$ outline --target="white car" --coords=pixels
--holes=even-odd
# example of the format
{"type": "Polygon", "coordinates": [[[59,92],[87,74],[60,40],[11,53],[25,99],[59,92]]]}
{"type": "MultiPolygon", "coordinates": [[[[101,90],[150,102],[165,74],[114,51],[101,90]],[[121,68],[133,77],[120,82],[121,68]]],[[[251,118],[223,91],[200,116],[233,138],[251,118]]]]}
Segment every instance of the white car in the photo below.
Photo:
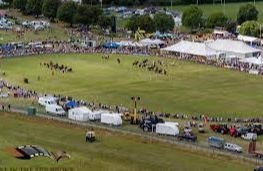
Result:
{"type": "Polygon", "coordinates": [[[247,133],[241,136],[242,139],[251,141],[251,140],[255,141],[257,138],[257,134],[253,133],[247,133]]]}
{"type": "Polygon", "coordinates": [[[229,151],[241,153],[242,151],[242,147],[241,147],[238,145],[229,143],[225,143],[224,145],[224,149],[229,151]]]}

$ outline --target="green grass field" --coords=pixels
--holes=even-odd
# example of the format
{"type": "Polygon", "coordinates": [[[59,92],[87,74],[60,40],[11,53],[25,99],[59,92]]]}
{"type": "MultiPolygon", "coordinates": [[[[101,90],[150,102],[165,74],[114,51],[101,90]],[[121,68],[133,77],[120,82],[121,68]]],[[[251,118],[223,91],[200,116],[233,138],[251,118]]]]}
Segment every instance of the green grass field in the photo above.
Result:
{"type": "MultiPolygon", "coordinates": [[[[44,93],[53,93],[67,95],[86,100],[111,104],[122,104],[132,108],[131,96],[141,96],[141,100],[138,107],[146,107],[151,110],[169,112],[182,112],[194,114],[217,114],[221,116],[229,117],[242,116],[246,117],[257,116],[262,116],[263,106],[263,77],[251,75],[225,69],[221,69],[210,66],[201,65],[170,59],[163,59],[167,65],[168,75],[166,76],[156,74],[145,70],[132,67],[132,62],[137,59],[143,59],[143,57],[111,55],[110,61],[103,61],[100,54],[96,55],[80,54],[72,54],[68,55],[47,55],[36,57],[29,57],[6,59],[2,59],[0,63],[0,70],[7,72],[4,78],[14,84],[29,88],[44,93]],[[40,62],[51,61],[71,66],[74,72],[65,74],[57,72],[52,76],[51,71],[45,68],[40,66],[40,62]],[[22,83],[24,78],[28,78],[30,83],[26,84],[22,83]],[[121,58],[121,64],[117,63],[116,58],[121,58]],[[36,78],[40,76],[40,81],[36,78]]],[[[152,56],[151,60],[156,59],[152,56]]]]}
{"type": "MultiPolygon", "coordinates": [[[[197,6],[203,10],[204,15],[208,17],[211,14],[215,12],[225,12],[225,15],[229,17],[230,18],[235,19],[237,18],[237,14],[239,9],[241,5],[247,4],[247,2],[241,3],[227,3],[227,0],[226,1],[225,9],[224,11],[224,6],[218,3],[214,5],[212,4],[208,4],[202,5],[204,4],[197,6]]],[[[263,3],[262,1],[260,2],[256,2],[256,7],[259,12],[258,17],[259,22],[263,23],[263,12],[262,14],[263,8],[263,3]]],[[[190,5],[181,5],[177,6],[173,6],[173,9],[178,11],[182,12],[190,5]]],[[[252,3],[253,3],[253,1],[249,2],[252,3]]]]}
{"type": "Polygon", "coordinates": [[[100,130],[96,130],[98,141],[92,144],[88,144],[84,142],[85,129],[51,121],[35,118],[25,117],[18,115],[0,113],[0,168],[22,167],[25,168],[37,168],[41,167],[50,168],[57,167],[70,168],[74,168],[74,171],[99,170],[160,170],[168,170],[185,171],[189,170],[204,171],[248,171],[252,170],[253,166],[227,158],[220,158],[213,156],[200,155],[199,153],[191,152],[178,148],[176,146],[155,142],[137,137],[108,132],[100,130]],[[58,163],[49,159],[40,157],[30,160],[18,160],[8,153],[6,149],[27,144],[40,145],[50,151],[64,150],[71,155],[71,160],[63,160],[58,163]]]}
{"type": "MultiPolygon", "coordinates": [[[[52,23],[50,29],[48,29],[41,31],[36,32],[34,31],[26,31],[23,37],[21,38],[17,37],[17,33],[15,31],[11,30],[6,31],[4,30],[0,30],[0,44],[14,42],[23,42],[38,41],[53,40],[51,39],[60,40],[67,40],[69,39],[69,35],[67,34],[66,30],[62,24],[52,23]]],[[[17,18],[22,22],[23,21],[29,20],[30,21],[35,20],[39,20],[31,16],[27,16],[23,15],[19,12],[17,10],[11,9],[7,11],[8,14],[17,18]]]]}

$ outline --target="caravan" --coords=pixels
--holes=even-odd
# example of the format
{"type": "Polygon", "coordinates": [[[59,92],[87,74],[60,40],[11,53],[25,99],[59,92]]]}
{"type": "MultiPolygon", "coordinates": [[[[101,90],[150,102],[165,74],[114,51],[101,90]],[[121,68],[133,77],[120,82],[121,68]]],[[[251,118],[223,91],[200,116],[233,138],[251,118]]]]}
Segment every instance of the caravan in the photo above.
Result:
{"type": "Polygon", "coordinates": [[[89,119],[89,115],[93,113],[91,110],[84,106],[83,107],[79,107],[71,109],[68,112],[68,118],[73,120],[80,121],[88,121],[89,119]]]}

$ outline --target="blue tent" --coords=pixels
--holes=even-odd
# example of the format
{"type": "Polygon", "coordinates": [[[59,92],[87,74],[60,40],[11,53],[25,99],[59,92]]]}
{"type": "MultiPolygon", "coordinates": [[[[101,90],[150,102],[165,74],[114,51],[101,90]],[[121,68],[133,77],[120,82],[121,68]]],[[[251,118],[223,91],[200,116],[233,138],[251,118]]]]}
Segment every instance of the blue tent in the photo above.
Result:
{"type": "Polygon", "coordinates": [[[106,42],[107,43],[103,44],[103,47],[106,48],[118,48],[120,45],[114,42],[106,42]]]}
{"type": "Polygon", "coordinates": [[[74,101],[70,101],[66,103],[66,107],[69,108],[73,108],[77,107],[77,103],[74,101]]]}

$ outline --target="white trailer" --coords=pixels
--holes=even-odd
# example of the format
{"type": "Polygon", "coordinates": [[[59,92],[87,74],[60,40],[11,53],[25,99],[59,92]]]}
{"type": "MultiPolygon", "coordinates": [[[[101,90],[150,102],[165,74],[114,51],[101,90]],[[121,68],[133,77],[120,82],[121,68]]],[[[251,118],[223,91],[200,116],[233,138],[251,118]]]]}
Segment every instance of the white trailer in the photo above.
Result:
{"type": "Polygon", "coordinates": [[[72,120],[81,121],[88,121],[89,119],[89,115],[92,114],[92,111],[86,107],[84,106],[80,107],[79,107],[71,109],[68,112],[68,118],[72,120]]]}
{"type": "Polygon", "coordinates": [[[174,122],[166,122],[164,123],[160,123],[156,124],[156,132],[157,134],[166,135],[175,136],[179,135],[179,132],[178,123],[174,122]]]}
{"type": "Polygon", "coordinates": [[[101,123],[107,124],[111,125],[118,126],[122,125],[122,120],[120,115],[116,114],[106,113],[102,113],[101,116],[101,123]]]}

